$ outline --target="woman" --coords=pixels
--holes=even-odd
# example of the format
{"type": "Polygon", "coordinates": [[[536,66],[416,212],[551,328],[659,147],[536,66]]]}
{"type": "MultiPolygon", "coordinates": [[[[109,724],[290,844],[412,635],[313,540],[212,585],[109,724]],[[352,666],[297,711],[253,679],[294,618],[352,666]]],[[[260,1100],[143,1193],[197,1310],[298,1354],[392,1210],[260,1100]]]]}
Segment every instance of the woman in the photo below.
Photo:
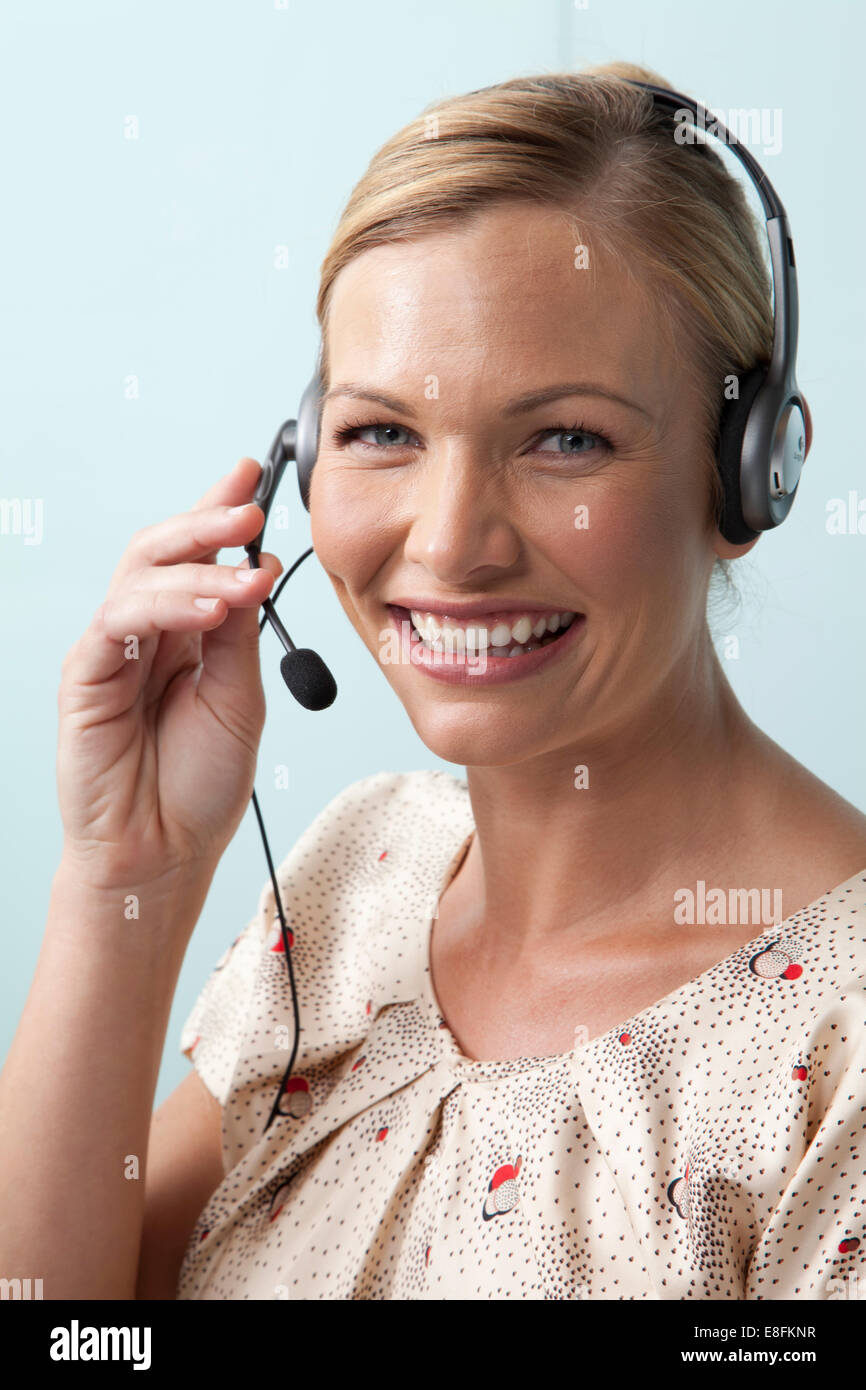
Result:
{"type": "Polygon", "coordinates": [[[259,572],[217,565],[218,550],[254,539],[263,515],[251,502],[260,468],[246,458],[192,510],[135,536],[91,625],[66,659],[60,697],[59,785],[66,837],[37,975],[2,1078],[4,1227],[3,1266],[44,1269],[46,1297],[415,1299],[420,1298],[756,1299],[832,1297],[863,1269],[864,962],[866,819],[756,728],[734,698],[705,622],[709,579],[751,548],[721,538],[714,445],[724,379],[768,358],[773,318],[758,236],[739,186],[713,151],[680,145],[627,76],[667,85],[645,70],[619,64],[584,75],[517,80],[443,103],[380,150],[349,202],[324,265],[318,304],[327,392],[310,501],[314,545],[347,614],[429,749],[468,774],[383,772],[350,785],[323,810],[278,870],[303,1021],[297,1061],[274,1123],[264,1128],[285,1064],[291,1001],[272,888],[206,984],[180,1040],[195,1069],[149,1121],[176,975],[216,866],[248,803],[263,716],[256,611],[282,567],[268,554],[259,572]],[[700,911],[706,901],[773,904],[771,915],[700,911]],[[126,1179],[147,1146],[146,1183],[126,1179]]]}

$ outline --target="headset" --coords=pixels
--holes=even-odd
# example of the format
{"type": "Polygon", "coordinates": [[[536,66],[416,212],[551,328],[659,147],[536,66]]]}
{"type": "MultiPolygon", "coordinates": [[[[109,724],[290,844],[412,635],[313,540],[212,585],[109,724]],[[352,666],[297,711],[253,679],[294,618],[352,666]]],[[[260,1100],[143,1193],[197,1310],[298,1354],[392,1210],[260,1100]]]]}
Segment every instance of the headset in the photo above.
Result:
{"type": "MultiPolygon", "coordinates": [[[[798,330],[798,293],[793,243],[785,209],[761,166],[713,113],[709,132],[729,146],[746,170],[762,204],[769,241],[773,289],[773,342],[770,363],[750,368],[737,383],[737,395],[723,402],[717,440],[717,465],[723,492],[719,523],[720,533],[732,543],[742,544],[782,524],[792,507],[805,457],[806,404],[795,379],[798,330]]],[[[265,522],[256,539],[245,546],[251,566],[256,568],[270,508],[288,463],[295,462],[303,507],[309,512],[310,483],[318,452],[321,420],[321,379],[318,365],[300,399],[297,418],[283,422],[266,458],[253,501],[264,511],[265,522]]],[[[285,583],[314,549],[308,548],[282,578],[273,598],[264,600],[260,632],[268,621],[285,649],[280,669],[287,686],[300,704],[311,711],[328,708],[337,696],[336,682],[321,657],[310,648],[297,649],[273,607],[285,583]]],[[[277,1115],[290,1116],[293,1092],[289,1085],[299,1043],[300,1023],[289,936],[276,875],[255,791],[252,797],[272,882],[293,999],[295,1035],[290,1059],[265,1127],[265,1133],[277,1115]]],[[[669,89],[621,78],[651,94],[656,111],[681,119],[686,114],[703,125],[704,108],[690,98],[669,89]]]]}

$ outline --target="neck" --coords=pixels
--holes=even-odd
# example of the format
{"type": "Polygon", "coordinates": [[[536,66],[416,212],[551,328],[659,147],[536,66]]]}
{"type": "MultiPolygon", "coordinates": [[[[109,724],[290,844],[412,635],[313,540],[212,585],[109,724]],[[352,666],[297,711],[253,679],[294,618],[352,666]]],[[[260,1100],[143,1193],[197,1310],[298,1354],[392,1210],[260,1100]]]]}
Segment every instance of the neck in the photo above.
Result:
{"type": "Polygon", "coordinates": [[[766,762],[775,746],[750,721],[736,699],[707,636],[705,647],[686,670],[677,669],[632,720],[573,746],[561,747],[522,763],[501,767],[467,766],[467,783],[477,832],[459,875],[465,916],[484,935],[507,944],[512,952],[531,951],[576,930],[621,925],[625,912],[642,921],[672,918],[674,890],[711,877],[735,838],[755,824],[755,767],[766,762]],[[588,786],[575,788],[575,770],[586,767],[588,786]]]}

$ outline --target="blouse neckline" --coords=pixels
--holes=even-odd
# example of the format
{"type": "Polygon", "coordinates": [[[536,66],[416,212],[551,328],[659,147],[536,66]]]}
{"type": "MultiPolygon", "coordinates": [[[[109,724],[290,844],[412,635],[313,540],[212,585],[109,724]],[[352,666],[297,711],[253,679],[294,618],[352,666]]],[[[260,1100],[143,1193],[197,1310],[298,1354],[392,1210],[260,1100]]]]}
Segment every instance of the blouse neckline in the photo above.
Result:
{"type": "Polygon", "coordinates": [[[476,834],[474,826],[461,840],[440,878],[435,897],[436,909],[424,925],[422,992],[419,1001],[430,1014],[433,1025],[441,1034],[443,1049],[452,1067],[467,1079],[492,1080],[519,1072],[544,1067],[575,1066],[579,1057],[634,1031],[635,1026],[644,1023],[657,1014],[665,1015],[688,994],[726,968],[741,954],[755,955],[759,945],[766,949],[789,929],[794,920],[818,908],[845,890],[857,880],[866,879],[866,867],[791,914],[775,926],[773,935],[766,928],[725,957],[672,990],[653,1003],[630,1015],[604,1032],[559,1054],[495,1059],[472,1059],[464,1054],[447,1024],[433,985],[431,958],[432,933],[442,895],[458,871],[476,834]]]}

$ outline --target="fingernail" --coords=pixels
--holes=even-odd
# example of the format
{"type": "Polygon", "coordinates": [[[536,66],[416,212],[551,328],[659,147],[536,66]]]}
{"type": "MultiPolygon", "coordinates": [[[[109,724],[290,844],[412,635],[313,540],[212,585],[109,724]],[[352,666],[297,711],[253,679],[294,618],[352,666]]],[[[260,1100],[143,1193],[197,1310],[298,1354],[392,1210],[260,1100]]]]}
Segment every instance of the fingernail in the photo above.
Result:
{"type": "Polygon", "coordinates": [[[195,606],[206,611],[212,611],[218,602],[218,598],[211,598],[197,597],[194,601],[195,606]]]}
{"type": "Polygon", "coordinates": [[[243,568],[235,570],[235,577],[239,582],[248,583],[252,582],[256,574],[263,571],[256,569],[243,568]]]}
{"type": "Polygon", "coordinates": [[[246,506],[250,505],[249,503],[247,504],[243,504],[229,508],[227,514],[231,516],[239,513],[245,510],[246,506]]]}

